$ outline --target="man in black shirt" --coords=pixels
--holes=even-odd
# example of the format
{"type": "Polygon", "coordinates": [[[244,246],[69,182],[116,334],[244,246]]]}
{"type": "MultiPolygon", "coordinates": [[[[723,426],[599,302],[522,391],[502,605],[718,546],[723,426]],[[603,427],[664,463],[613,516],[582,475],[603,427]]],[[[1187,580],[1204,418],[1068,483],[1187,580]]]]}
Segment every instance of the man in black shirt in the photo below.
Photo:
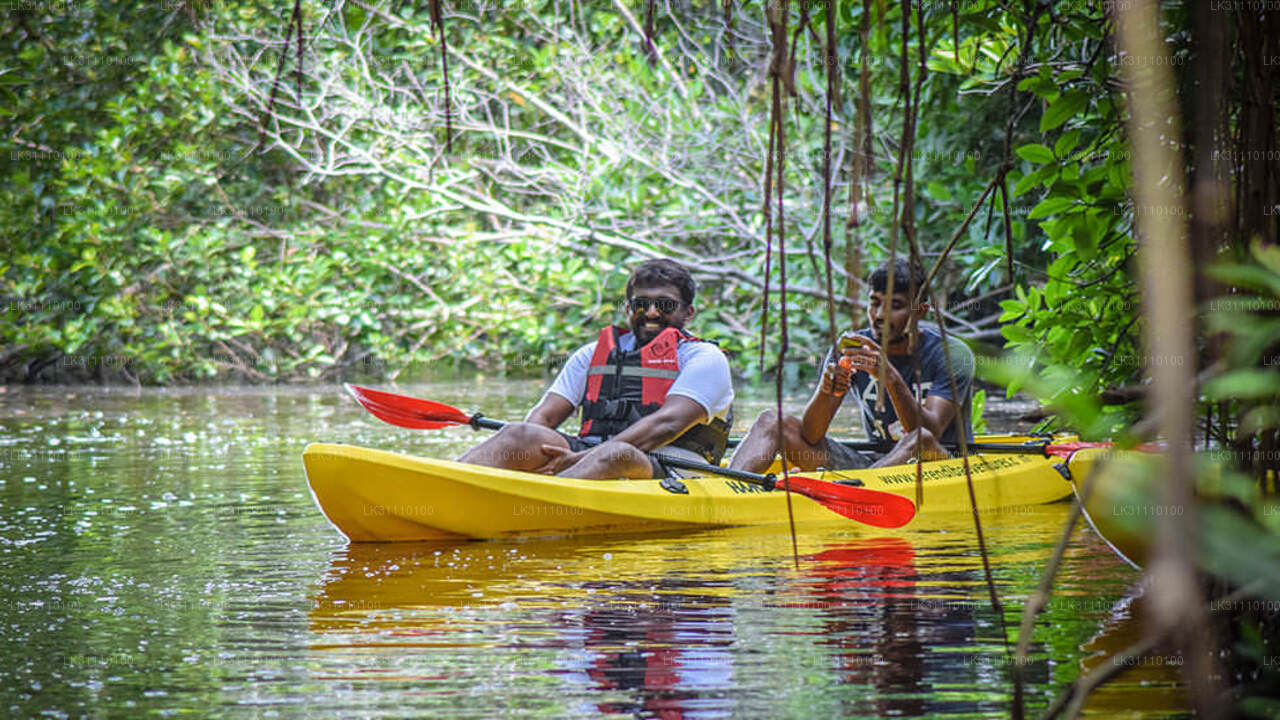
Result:
{"type": "MultiPolygon", "coordinates": [[[[782,419],[786,463],[805,472],[819,468],[844,469],[901,464],[918,455],[925,460],[944,459],[950,455],[942,445],[956,443],[958,431],[973,439],[969,416],[974,368],[973,354],[963,343],[950,338],[949,351],[954,377],[949,376],[941,336],[935,328],[918,326],[928,310],[928,303],[913,304],[910,291],[922,287],[926,279],[922,268],[897,260],[892,291],[887,293],[889,269],[887,264],[871,272],[868,314],[870,328],[845,333],[843,337],[854,338],[858,347],[830,348],[820,366],[821,380],[800,418],[784,414],[782,419]],[[827,431],[845,396],[855,397],[870,440],[897,443],[883,456],[854,451],[827,436],[827,431]],[[889,361],[884,370],[886,384],[883,408],[876,408],[882,344],[889,361]],[[885,315],[889,318],[888,339],[882,337],[885,315]],[[917,330],[918,347],[910,348],[913,330],[917,330]]],[[[766,470],[778,453],[778,420],[776,411],[765,411],[759,415],[730,460],[729,467],[754,472],[766,470]]]]}

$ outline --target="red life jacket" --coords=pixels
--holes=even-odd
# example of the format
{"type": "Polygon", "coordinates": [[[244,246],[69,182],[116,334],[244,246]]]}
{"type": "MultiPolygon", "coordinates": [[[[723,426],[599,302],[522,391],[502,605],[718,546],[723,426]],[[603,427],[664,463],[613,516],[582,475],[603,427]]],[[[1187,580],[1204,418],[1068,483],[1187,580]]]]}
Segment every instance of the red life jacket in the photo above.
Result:
{"type": "MultiPolygon", "coordinates": [[[[601,331],[588,371],[586,392],[582,405],[582,423],[580,436],[608,439],[662,407],[668,392],[679,373],[678,347],[681,342],[704,342],[687,332],[669,326],[642,347],[628,352],[619,351],[619,339],[630,331],[624,328],[612,326],[601,331]]],[[[710,422],[697,424],[668,444],[693,450],[712,462],[718,462],[727,443],[730,423],[717,417],[710,422]]]]}

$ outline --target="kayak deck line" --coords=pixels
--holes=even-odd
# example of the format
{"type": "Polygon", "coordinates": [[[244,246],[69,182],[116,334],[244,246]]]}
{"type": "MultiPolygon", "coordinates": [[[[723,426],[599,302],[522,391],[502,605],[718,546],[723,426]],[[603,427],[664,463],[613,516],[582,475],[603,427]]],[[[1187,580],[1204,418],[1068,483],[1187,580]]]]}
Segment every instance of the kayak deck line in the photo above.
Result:
{"type": "MultiPolygon", "coordinates": [[[[332,524],[352,542],[482,539],[644,532],[744,525],[786,524],[786,493],[719,476],[681,478],[688,494],[673,494],[654,479],[581,480],[484,467],[346,445],[319,443],[306,447],[303,459],[309,487],[318,506],[332,524]]],[[[1062,460],[1035,455],[972,455],[969,459],[978,505],[983,512],[1059,501],[1072,495],[1071,485],[1056,468],[1062,460]]],[[[921,464],[925,500],[920,515],[970,511],[963,460],[954,458],[921,464]]],[[[911,466],[805,473],[807,477],[852,484],[914,498],[916,467],[911,466]]],[[[791,494],[797,525],[867,527],[836,513],[815,500],[791,494]]]]}

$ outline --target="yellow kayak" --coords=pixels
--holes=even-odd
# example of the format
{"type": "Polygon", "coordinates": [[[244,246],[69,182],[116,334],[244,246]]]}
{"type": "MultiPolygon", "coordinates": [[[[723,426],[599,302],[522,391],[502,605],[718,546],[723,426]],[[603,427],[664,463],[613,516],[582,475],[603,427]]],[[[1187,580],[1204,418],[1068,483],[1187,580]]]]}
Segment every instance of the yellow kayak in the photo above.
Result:
{"type": "MultiPolygon", "coordinates": [[[[663,488],[657,480],[580,480],[490,468],[352,446],[316,443],[303,452],[306,475],[315,500],[326,517],[352,542],[387,542],[477,538],[484,539],[683,530],[710,527],[787,524],[787,493],[715,476],[682,479],[688,494],[675,494],[663,488]]],[[[969,458],[977,506],[983,511],[1038,505],[1068,498],[1073,490],[1066,476],[1088,470],[1075,462],[1035,454],[981,454],[969,458]]],[[[910,526],[935,513],[969,512],[970,503],[962,459],[922,463],[923,502],[910,526]]],[[[818,479],[861,482],[863,487],[915,498],[916,465],[804,474],[818,479]]],[[[792,492],[792,509],[798,528],[858,525],[815,501],[792,492]]],[[[1020,436],[987,436],[979,441],[1013,443],[1031,439],[1020,436]]]]}

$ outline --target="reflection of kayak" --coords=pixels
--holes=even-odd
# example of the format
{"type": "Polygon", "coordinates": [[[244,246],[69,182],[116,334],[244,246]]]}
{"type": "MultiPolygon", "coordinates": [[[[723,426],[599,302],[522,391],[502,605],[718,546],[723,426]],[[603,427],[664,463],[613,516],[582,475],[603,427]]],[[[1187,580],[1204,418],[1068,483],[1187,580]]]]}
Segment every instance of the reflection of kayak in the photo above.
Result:
{"type": "MultiPolygon", "coordinates": [[[[1176,651],[1160,652],[1138,658],[1116,658],[1121,653],[1143,640],[1150,625],[1149,607],[1142,597],[1127,596],[1111,607],[1098,632],[1079,648],[1087,654],[1080,661],[1081,674],[1110,669],[1121,663],[1128,668],[1122,677],[1111,680],[1090,694],[1084,705],[1085,714],[1096,714],[1103,717],[1117,717],[1133,711],[1135,691],[1142,693],[1142,711],[1163,717],[1185,713],[1189,702],[1185,689],[1180,682],[1180,672],[1184,664],[1184,657],[1176,651]]],[[[1051,601],[1088,607],[1096,604],[1099,598],[1087,597],[1055,598],[1051,601]]]]}
{"type": "MultiPolygon", "coordinates": [[[[721,526],[786,524],[787,520],[786,494],[718,476],[683,479],[688,494],[673,494],[654,480],[577,480],[483,467],[343,445],[313,444],[304,451],[306,474],[315,499],[329,520],[352,541],[365,542],[592,534],[686,529],[721,526]]],[[[977,506],[983,511],[1055,502],[1069,496],[1072,490],[1060,469],[1063,460],[1028,454],[987,454],[969,458],[977,506]]],[[[962,459],[923,463],[924,502],[913,524],[934,513],[967,512],[970,504],[962,459]]],[[[824,479],[860,482],[864,487],[914,498],[916,470],[910,466],[806,474],[824,479]]],[[[792,494],[792,507],[797,524],[803,527],[857,525],[808,498],[792,494]]],[[[1025,438],[999,437],[1012,443],[1025,438]]]]}
{"type": "MultiPolygon", "coordinates": [[[[762,576],[789,578],[786,592],[770,595],[770,605],[841,608],[850,602],[832,595],[834,589],[879,602],[919,583],[919,573],[952,579],[928,585],[937,602],[957,590],[956,601],[969,597],[962,576],[977,578],[983,565],[974,549],[973,519],[966,513],[933,513],[887,534],[879,529],[831,526],[797,537],[803,571],[793,575],[791,540],[786,526],[715,528],[684,533],[501,540],[489,543],[430,541],[410,543],[353,543],[334,550],[310,614],[314,630],[371,632],[390,627],[409,633],[436,628],[457,615],[440,609],[499,605],[508,602],[555,611],[604,601],[620,593],[637,601],[671,605],[671,593],[695,593],[700,604],[722,604],[744,597],[760,603],[755,582],[736,582],[734,578],[762,576]]],[[[982,525],[1002,565],[1030,567],[1042,564],[1069,511],[1065,504],[1021,507],[1018,511],[985,514],[982,525]]]]}

